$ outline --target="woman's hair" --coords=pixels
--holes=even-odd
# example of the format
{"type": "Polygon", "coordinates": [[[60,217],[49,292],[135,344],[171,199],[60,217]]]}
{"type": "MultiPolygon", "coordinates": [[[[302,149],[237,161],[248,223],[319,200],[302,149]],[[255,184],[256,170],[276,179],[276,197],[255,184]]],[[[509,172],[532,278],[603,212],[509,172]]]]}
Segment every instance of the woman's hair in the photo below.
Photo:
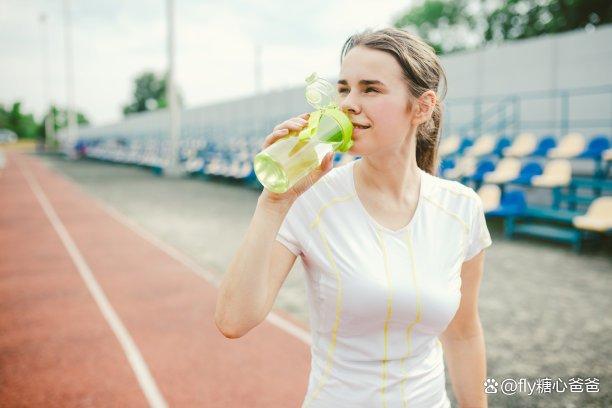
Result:
{"type": "Polygon", "coordinates": [[[340,58],[341,62],[349,51],[356,46],[361,46],[385,52],[393,56],[402,69],[410,93],[416,98],[428,90],[433,90],[438,96],[437,101],[430,120],[420,125],[417,130],[417,136],[416,157],[418,166],[432,175],[437,172],[437,152],[442,120],[442,107],[441,102],[446,94],[446,76],[438,57],[435,53],[434,49],[417,36],[396,28],[386,28],[375,31],[369,29],[348,38],[343,46],[340,58]],[[438,93],[441,80],[444,84],[442,93],[438,93]]]}

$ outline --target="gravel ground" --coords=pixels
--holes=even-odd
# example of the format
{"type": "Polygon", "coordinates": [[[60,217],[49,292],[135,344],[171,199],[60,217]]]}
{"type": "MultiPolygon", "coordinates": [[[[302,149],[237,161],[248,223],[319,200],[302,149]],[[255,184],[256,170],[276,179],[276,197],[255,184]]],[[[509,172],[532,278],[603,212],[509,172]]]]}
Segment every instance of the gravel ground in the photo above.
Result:
{"type": "MultiPolygon", "coordinates": [[[[518,392],[513,395],[489,394],[490,407],[612,407],[612,349],[611,345],[612,325],[612,253],[609,238],[602,246],[587,245],[580,254],[573,253],[568,246],[527,239],[508,240],[503,237],[499,220],[489,220],[489,226],[494,244],[488,249],[485,272],[480,293],[480,312],[487,344],[488,376],[500,383],[505,379],[526,379],[531,384],[540,378],[562,379],[569,386],[570,378],[595,378],[599,380],[599,392],[572,392],[568,389],[545,394],[518,392]]],[[[236,251],[252,217],[259,191],[234,182],[198,178],[172,179],[159,177],[144,169],[125,165],[113,165],[91,160],[69,161],[57,156],[38,155],[45,163],[76,182],[92,195],[112,206],[163,240],[179,249],[220,278],[236,251]]],[[[297,261],[280,292],[274,307],[287,311],[308,325],[308,316],[301,262],[297,261]]],[[[454,407],[450,379],[447,371],[447,387],[454,407]]]]}

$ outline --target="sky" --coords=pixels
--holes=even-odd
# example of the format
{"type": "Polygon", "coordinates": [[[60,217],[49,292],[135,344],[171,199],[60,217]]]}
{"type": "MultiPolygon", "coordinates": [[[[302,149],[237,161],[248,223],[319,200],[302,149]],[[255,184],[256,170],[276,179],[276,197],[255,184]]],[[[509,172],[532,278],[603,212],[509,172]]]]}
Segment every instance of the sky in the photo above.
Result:
{"type": "MultiPolygon", "coordinates": [[[[175,0],[176,48],[176,79],[187,108],[254,94],[255,90],[255,45],[261,46],[261,84],[263,92],[302,85],[305,78],[312,70],[327,78],[336,77],[339,70],[339,54],[343,43],[349,35],[367,28],[380,28],[391,25],[395,17],[410,6],[410,1],[320,0],[299,1],[267,0],[175,0]]],[[[71,0],[71,5],[75,84],[75,104],[95,125],[120,121],[122,107],[130,102],[134,78],[148,69],[160,74],[167,69],[166,0],[71,0]]],[[[22,101],[24,111],[40,116],[49,103],[65,106],[66,102],[63,14],[63,0],[0,0],[0,102],[6,106],[15,101],[22,101]],[[46,42],[48,49],[48,65],[44,67],[43,48],[46,42]],[[46,26],[39,21],[42,14],[46,15],[46,26]]]]}

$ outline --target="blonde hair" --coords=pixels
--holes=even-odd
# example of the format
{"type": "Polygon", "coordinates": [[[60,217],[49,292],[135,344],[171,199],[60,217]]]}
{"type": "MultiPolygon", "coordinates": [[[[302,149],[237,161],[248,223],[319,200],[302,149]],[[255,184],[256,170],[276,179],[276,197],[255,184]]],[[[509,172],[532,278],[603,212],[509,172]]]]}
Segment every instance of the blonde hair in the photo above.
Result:
{"type": "Polygon", "coordinates": [[[341,63],[348,52],[356,46],[363,46],[368,48],[382,51],[392,55],[401,67],[411,95],[417,98],[428,90],[433,90],[438,97],[431,118],[426,122],[420,125],[417,130],[417,138],[416,153],[417,165],[422,169],[433,175],[437,172],[437,153],[443,113],[441,100],[446,96],[446,76],[439,59],[433,48],[417,36],[403,30],[392,28],[387,28],[375,31],[369,29],[348,38],[342,48],[340,59],[341,63]],[[441,82],[443,82],[442,93],[438,93],[441,82]]]}

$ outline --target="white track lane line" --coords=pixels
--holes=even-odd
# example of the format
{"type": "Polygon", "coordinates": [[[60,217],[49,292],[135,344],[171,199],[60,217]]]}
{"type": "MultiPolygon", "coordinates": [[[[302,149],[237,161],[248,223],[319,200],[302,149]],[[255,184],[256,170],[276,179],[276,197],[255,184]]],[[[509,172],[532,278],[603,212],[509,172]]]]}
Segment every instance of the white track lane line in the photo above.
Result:
{"type": "Polygon", "coordinates": [[[15,160],[22,174],[26,179],[30,188],[36,197],[50,222],[60,238],[95,301],[118,340],[136,376],[141,388],[151,407],[158,408],[166,408],[167,404],[159,390],[137,346],[110,303],[82,255],[34,176],[29,170],[25,164],[20,163],[20,160],[15,160]]]}
{"type": "MultiPolygon", "coordinates": [[[[132,231],[186,267],[198,276],[204,279],[218,289],[220,282],[213,274],[199,266],[196,262],[176,248],[160,240],[154,235],[129,218],[84,190],[75,179],[62,173],[62,176],[72,181],[75,188],[91,199],[106,212],[112,217],[132,231]]],[[[281,316],[273,311],[271,311],[266,318],[268,322],[308,345],[311,345],[312,339],[310,333],[299,326],[281,316]]],[[[44,163],[43,165],[48,168],[44,163]]]]}

